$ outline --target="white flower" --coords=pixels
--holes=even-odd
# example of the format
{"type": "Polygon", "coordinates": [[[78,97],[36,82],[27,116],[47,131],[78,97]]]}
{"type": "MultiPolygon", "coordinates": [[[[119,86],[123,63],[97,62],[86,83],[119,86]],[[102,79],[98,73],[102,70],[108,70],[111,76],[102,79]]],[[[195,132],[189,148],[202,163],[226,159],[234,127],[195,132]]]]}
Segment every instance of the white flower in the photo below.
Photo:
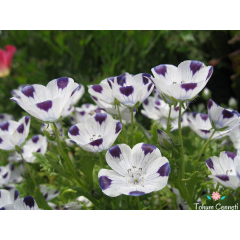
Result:
{"type": "Polygon", "coordinates": [[[189,206],[186,201],[182,198],[178,189],[174,188],[170,188],[170,189],[176,196],[176,201],[178,209],[179,210],[188,210],[189,208],[189,206]]]}
{"type": "Polygon", "coordinates": [[[8,204],[2,207],[0,210],[40,210],[37,205],[37,204],[32,196],[28,196],[20,199],[18,199],[11,204],[8,204]]]}
{"type": "MultiPolygon", "coordinates": [[[[49,124],[43,123],[41,127],[41,131],[42,133],[45,129],[50,135],[54,135],[54,132],[52,128],[51,124],[49,124]]],[[[55,124],[59,131],[61,137],[65,136],[64,135],[64,131],[61,123],[57,121],[56,123],[55,121],[55,124]]]]}
{"type": "Polygon", "coordinates": [[[150,80],[152,76],[150,74],[144,73],[139,73],[141,74],[134,75],[130,75],[130,74],[123,77],[120,80],[115,78],[113,83],[111,83],[113,92],[113,96],[121,103],[125,105],[125,106],[132,107],[137,103],[142,103],[151,93],[154,87],[154,86],[151,80],[150,80]]]}
{"type": "Polygon", "coordinates": [[[208,115],[213,128],[220,131],[222,130],[229,131],[238,126],[240,121],[239,113],[238,113],[235,111],[228,110],[221,107],[217,104],[211,99],[210,99],[208,103],[208,115]]]}
{"type": "Polygon", "coordinates": [[[113,119],[110,115],[103,113],[99,113],[95,115],[90,117],[86,123],[79,123],[73,126],[69,129],[68,136],[77,144],[83,149],[90,152],[98,152],[102,151],[111,147],[114,142],[119,134],[122,128],[122,124],[118,121],[113,119]]]}
{"type": "Polygon", "coordinates": [[[235,149],[239,150],[240,148],[240,126],[238,126],[235,128],[231,131],[230,131],[229,135],[230,139],[233,143],[235,149]]]}
{"type": "Polygon", "coordinates": [[[42,121],[47,122],[54,122],[60,118],[63,114],[69,107],[71,103],[74,96],[82,86],[74,82],[73,79],[66,77],[60,77],[62,78],[55,79],[49,82],[46,87],[42,85],[36,84],[25,86],[19,93],[19,98],[14,97],[10,99],[15,102],[26,111],[33,116],[42,121]]]}
{"type": "Polygon", "coordinates": [[[206,160],[206,164],[210,171],[211,171],[212,175],[207,176],[213,179],[220,183],[221,184],[226,187],[230,187],[234,189],[237,189],[240,185],[240,156],[234,153],[226,151],[224,151],[220,153],[220,157],[219,158],[215,156],[212,157],[206,160]]]}
{"type": "MultiPolygon", "coordinates": [[[[24,160],[28,162],[33,163],[36,158],[32,153],[36,153],[34,152],[45,154],[47,149],[47,139],[45,136],[39,135],[35,135],[25,143],[25,144],[22,148],[22,153],[24,160]]],[[[11,161],[21,161],[22,159],[20,155],[21,154],[16,153],[8,159],[11,161]]]]}
{"type": "MultiPolygon", "coordinates": [[[[100,84],[94,85],[89,85],[88,87],[88,91],[90,94],[95,103],[97,104],[99,108],[104,110],[110,114],[114,115],[118,115],[118,109],[114,102],[115,98],[114,94],[113,96],[113,91],[112,86],[114,82],[115,81],[119,81],[124,77],[129,75],[129,73],[124,73],[120,75],[121,76],[107,78],[101,81],[100,84]]],[[[121,112],[126,109],[126,106],[120,104],[119,108],[120,112],[121,112]]]]}
{"type": "Polygon", "coordinates": [[[8,121],[2,122],[0,125],[0,149],[7,150],[11,150],[15,149],[15,146],[21,146],[21,145],[25,140],[27,137],[29,132],[30,122],[30,117],[28,116],[24,116],[26,117],[22,117],[18,122],[10,120],[8,121]]]}
{"type": "Polygon", "coordinates": [[[183,102],[192,99],[204,88],[211,76],[213,71],[213,66],[205,66],[202,62],[196,61],[192,61],[188,60],[179,64],[178,68],[172,65],[162,64],[151,69],[155,78],[152,79],[158,91],[164,95],[171,100],[183,102]]]}
{"type": "Polygon", "coordinates": [[[17,190],[13,189],[9,190],[9,191],[4,189],[0,189],[0,210],[4,210],[5,209],[1,209],[5,206],[9,204],[14,204],[14,202],[16,202],[19,198],[19,192],[17,190]]]}
{"type": "Polygon", "coordinates": [[[75,114],[76,122],[75,121],[74,117],[72,115],[71,117],[71,118],[70,117],[72,123],[82,123],[86,123],[89,116],[94,115],[95,115],[95,110],[97,110],[98,106],[92,104],[88,104],[89,103],[85,104],[82,104],[81,107],[76,107],[75,110],[75,114]],[[74,119],[71,119],[72,117],[74,119]]]}
{"type": "Polygon", "coordinates": [[[0,187],[1,187],[7,184],[10,180],[10,165],[6,165],[8,166],[1,166],[0,169],[0,187]]]}
{"type": "Polygon", "coordinates": [[[40,185],[40,190],[42,193],[47,202],[50,201],[59,195],[59,191],[55,190],[57,189],[51,188],[50,188],[46,185],[40,185]]]}
{"type": "Polygon", "coordinates": [[[72,202],[70,202],[62,206],[64,210],[79,210],[83,208],[84,206],[87,207],[87,208],[92,206],[92,202],[91,202],[86,198],[83,196],[81,196],[77,198],[76,201],[72,202]]]}
{"type": "Polygon", "coordinates": [[[0,114],[0,123],[10,120],[14,120],[14,117],[12,115],[4,113],[0,114]]]}
{"type": "Polygon", "coordinates": [[[71,99],[71,105],[73,105],[77,104],[77,103],[81,98],[83,95],[85,91],[84,86],[80,84],[79,84],[74,93],[71,99]]]}
{"type": "Polygon", "coordinates": [[[161,155],[160,151],[154,146],[143,143],[139,143],[131,149],[128,145],[124,144],[115,145],[109,149],[106,155],[106,160],[108,164],[113,170],[101,169],[98,174],[100,186],[103,192],[107,195],[111,197],[115,197],[123,194],[133,196],[140,196],[154,191],[158,191],[165,187],[167,183],[170,171],[170,167],[169,163],[167,159],[161,155]]]}
{"type": "Polygon", "coordinates": [[[19,89],[15,89],[11,91],[11,93],[13,97],[21,99],[20,95],[21,91],[24,87],[29,86],[28,84],[23,84],[25,85],[21,85],[17,88],[19,89]]]}
{"type": "MultiPolygon", "coordinates": [[[[209,139],[213,132],[211,123],[207,114],[206,114],[194,112],[190,113],[187,113],[187,117],[189,124],[190,128],[195,132],[202,138],[207,139],[209,139]]],[[[223,131],[219,132],[215,132],[213,136],[212,135],[212,139],[217,139],[222,138],[228,134],[230,132],[228,131],[223,131]]]]}

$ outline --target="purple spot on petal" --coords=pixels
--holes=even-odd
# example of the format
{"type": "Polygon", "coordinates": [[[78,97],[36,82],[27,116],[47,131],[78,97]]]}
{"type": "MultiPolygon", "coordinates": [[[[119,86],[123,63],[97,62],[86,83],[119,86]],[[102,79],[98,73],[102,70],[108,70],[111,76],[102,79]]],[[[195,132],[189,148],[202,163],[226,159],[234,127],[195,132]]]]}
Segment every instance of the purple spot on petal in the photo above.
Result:
{"type": "Polygon", "coordinates": [[[131,193],[130,191],[128,195],[133,196],[140,196],[145,194],[145,192],[137,191],[132,191],[131,193]]]}
{"type": "Polygon", "coordinates": [[[195,116],[199,113],[197,112],[193,112],[192,115],[195,119],[197,117],[195,116]]]}
{"type": "Polygon", "coordinates": [[[32,137],[32,141],[35,143],[37,143],[39,141],[39,137],[40,136],[36,135],[32,137]]]}
{"type": "Polygon", "coordinates": [[[208,130],[205,130],[201,129],[200,131],[206,134],[210,133],[212,131],[208,130]]]}
{"type": "Polygon", "coordinates": [[[145,99],[144,104],[147,105],[148,105],[149,101],[148,99],[145,99]]]}
{"type": "Polygon", "coordinates": [[[232,152],[226,151],[225,150],[225,154],[230,158],[233,160],[234,160],[234,158],[238,155],[232,152]]]}
{"type": "Polygon", "coordinates": [[[121,150],[118,145],[116,145],[112,147],[109,149],[109,153],[113,156],[112,157],[116,158],[120,158],[120,154],[122,153],[121,150]]]}
{"type": "Polygon", "coordinates": [[[107,114],[101,113],[99,113],[94,116],[96,117],[94,117],[97,122],[99,122],[100,126],[107,118],[107,114]]]}
{"type": "Polygon", "coordinates": [[[98,147],[102,144],[103,140],[101,137],[100,139],[98,139],[89,143],[91,146],[97,146],[98,147]]]}
{"type": "Polygon", "coordinates": [[[105,190],[110,187],[112,180],[110,179],[106,176],[101,176],[99,179],[99,183],[102,190],[105,190]]]}
{"type": "Polygon", "coordinates": [[[166,65],[158,65],[160,66],[157,66],[154,68],[155,72],[159,75],[161,75],[165,77],[166,72],[167,74],[167,69],[166,65]]]}
{"type": "Polygon", "coordinates": [[[75,94],[75,93],[81,89],[82,85],[80,84],[79,83],[78,87],[75,88],[72,93],[71,96],[75,94]]]}
{"type": "Polygon", "coordinates": [[[117,77],[117,84],[121,86],[125,86],[123,85],[126,84],[126,79],[125,75],[121,75],[117,77]]]}
{"type": "Polygon", "coordinates": [[[156,100],[155,103],[156,105],[160,106],[161,104],[159,100],[156,100]]]}
{"type": "Polygon", "coordinates": [[[85,115],[85,111],[81,111],[80,113],[79,111],[80,115],[84,116],[85,115]]]}
{"type": "Polygon", "coordinates": [[[120,88],[120,92],[124,95],[128,97],[130,95],[134,92],[134,88],[131,86],[125,86],[127,87],[122,87],[120,88]]]}
{"type": "Polygon", "coordinates": [[[212,66],[209,70],[206,80],[207,81],[210,77],[211,76],[213,71],[213,67],[212,66]]]}
{"type": "Polygon", "coordinates": [[[212,109],[211,108],[213,105],[213,100],[211,98],[208,103],[208,109],[212,109]]]}
{"type": "Polygon", "coordinates": [[[0,129],[1,127],[2,131],[8,131],[9,126],[9,122],[5,121],[7,122],[4,122],[0,124],[0,129]]]}
{"type": "Polygon", "coordinates": [[[16,190],[15,189],[14,196],[14,202],[19,196],[19,192],[16,190]]]}
{"type": "Polygon", "coordinates": [[[35,152],[41,152],[41,148],[40,148],[35,152]]]}
{"type": "Polygon", "coordinates": [[[75,136],[80,135],[79,132],[79,130],[77,126],[75,125],[74,125],[70,127],[69,132],[71,135],[75,136]]]}
{"type": "Polygon", "coordinates": [[[175,107],[174,109],[175,111],[179,111],[179,107],[175,107]]]}
{"type": "Polygon", "coordinates": [[[25,124],[28,125],[30,118],[31,117],[27,116],[25,118],[25,124]]]}
{"type": "Polygon", "coordinates": [[[152,89],[153,83],[151,83],[150,85],[149,83],[147,90],[150,91],[151,87],[152,89]]]}
{"type": "Polygon", "coordinates": [[[216,175],[216,177],[223,181],[229,181],[229,177],[226,175],[216,175]]]}
{"type": "Polygon", "coordinates": [[[157,172],[160,176],[169,176],[170,170],[171,172],[170,168],[170,164],[168,162],[166,163],[159,168],[157,172]]]}
{"type": "Polygon", "coordinates": [[[206,114],[200,114],[200,118],[201,116],[202,120],[207,121],[208,119],[208,115],[206,114]]]}
{"type": "Polygon", "coordinates": [[[62,77],[57,79],[57,84],[58,88],[63,90],[63,89],[67,87],[68,83],[69,82],[68,77],[62,77]]]}
{"type": "Polygon", "coordinates": [[[182,204],[178,204],[180,210],[183,210],[183,208],[182,204]]]}
{"type": "Polygon", "coordinates": [[[110,80],[108,79],[107,81],[111,89],[112,89],[112,85],[110,80]]]}
{"type": "Polygon", "coordinates": [[[233,117],[234,115],[235,114],[225,109],[222,111],[223,117],[223,119],[226,118],[228,119],[233,117]]]}
{"type": "Polygon", "coordinates": [[[151,74],[145,73],[143,73],[142,76],[143,84],[145,85],[149,83],[149,79],[147,78],[151,78],[151,74]]]}
{"type": "Polygon", "coordinates": [[[9,173],[8,172],[2,176],[4,179],[7,178],[7,177],[9,173]]]}
{"type": "Polygon", "coordinates": [[[101,85],[93,85],[92,88],[95,92],[102,93],[103,89],[101,85]]]}
{"type": "Polygon", "coordinates": [[[2,138],[0,138],[0,145],[3,141],[2,138]]]}
{"type": "Polygon", "coordinates": [[[21,135],[24,131],[24,124],[21,124],[17,129],[17,130],[21,135]]]}
{"type": "Polygon", "coordinates": [[[46,193],[45,195],[44,193],[44,198],[47,199],[48,195],[48,193],[46,193]]]}
{"type": "Polygon", "coordinates": [[[147,155],[149,152],[150,154],[157,148],[153,145],[151,145],[143,143],[141,147],[141,148],[145,155],[147,155]]]}
{"type": "Polygon", "coordinates": [[[183,90],[184,88],[186,92],[189,92],[187,91],[192,90],[196,88],[197,87],[197,83],[184,83],[180,85],[182,86],[181,87],[183,90]]]}
{"type": "Polygon", "coordinates": [[[48,112],[48,110],[52,108],[52,101],[49,100],[44,102],[38,103],[35,105],[40,109],[45,111],[48,112]]]}
{"type": "Polygon", "coordinates": [[[25,96],[29,98],[30,97],[34,98],[34,94],[35,90],[33,86],[29,85],[30,86],[25,86],[21,91],[25,96]]]}
{"type": "Polygon", "coordinates": [[[33,197],[32,196],[28,196],[24,198],[23,201],[24,202],[26,206],[30,207],[30,209],[34,207],[35,203],[33,197]]]}
{"type": "Polygon", "coordinates": [[[210,158],[206,160],[206,163],[210,169],[214,169],[214,165],[212,159],[210,158]]]}
{"type": "Polygon", "coordinates": [[[193,75],[201,69],[203,65],[203,63],[198,61],[191,61],[190,68],[193,74],[193,75]]]}
{"type": "Polygon", "coordinates": [[[92,99],[95,99],[93,100],[98,101],[98,98],[92,95],[91,94],[92,99]]]}
{"type": "Polygon", "coordinates": [[[4,119],[4,114],[0,114],[0,119],[4,119]]]}
{"type": "Polygon", "coordinates": [[[121,121],[120,123],[119,121],[116,125],[115,132],[115,134],[117,134],[121,131],[122,127],[121,121]]]}

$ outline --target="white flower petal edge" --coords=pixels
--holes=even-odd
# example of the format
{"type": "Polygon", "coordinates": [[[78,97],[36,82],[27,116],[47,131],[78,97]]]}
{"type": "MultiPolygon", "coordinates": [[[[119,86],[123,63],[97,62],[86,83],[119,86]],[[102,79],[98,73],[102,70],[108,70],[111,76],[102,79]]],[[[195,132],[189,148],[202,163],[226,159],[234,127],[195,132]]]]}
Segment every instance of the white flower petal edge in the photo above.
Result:
{"type": "Polygon", "coordinates": [[[139,143],[131,149],[128,145],[124,144],[115,145],[109,149],[106,155],[106,160],[109,165],[113,170],[101,169],[98,174],[100,186],[103,192],[107,195],[111,197],[115,197],[121,195],[121,194],[133,196],[140,196],[149,193],[153,191],[158,191],[165,187],[167,183],[170,170],[170,166],[168,160],[164,157],[162,157],[160,151],[154,146],[143,143],[139,143]]]}
{"type": "Polygon", "coordinates": [[[87,123],[79,123],[72,126],[69,130],[68,135],[74,143],[78,144],[81,148],[87,151],[92,152],[98,152],[102,151],[111,147],[114,142],[122,129],[122,125],[119,121],[115,120],[109,115],[105,113],[98,113],[95,115],[89,117],[87,123]]]}
{"type": "Polygon", "coordinates": [[[56,190],[58,189],[50,188],[46,185],[40,185],[40,191],[41,191],[43,195],[46,200],[46,201],[50,201],[59,195],[59,191],[56,190]]]}
{"type": "Polygon", "coordinates": [[[4,189],[0,189],[0,210],[4,210],[5,209],[1,209],[5,206],[9,204],[15,204],[13,203],[19,199],[19,192],[17,190],[13,189],[9,190],[9,191],[4,189]]]}
{"type": "Polygon", "coordinates": [[[206,160],[206,164],[210,171],[211,171],[212,175],[209,175],[209,178],[211,178],[215,180],[221,184],[226,187],[231,187],[229,188],[237,189],[240,185],[240,173],[239,169],[240,163],[240,156],[234,153],[226,151],[222,152],[221,151],[219,158],[215,156],[212,157],[206,160]]]}

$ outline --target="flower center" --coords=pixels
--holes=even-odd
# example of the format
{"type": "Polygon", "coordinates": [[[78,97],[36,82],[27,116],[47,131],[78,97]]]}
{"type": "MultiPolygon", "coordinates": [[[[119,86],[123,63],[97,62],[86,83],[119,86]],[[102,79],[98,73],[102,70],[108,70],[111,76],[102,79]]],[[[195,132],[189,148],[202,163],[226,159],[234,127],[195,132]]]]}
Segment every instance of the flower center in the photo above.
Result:
{"type": "Polygon", "coordinates": [[[92,134],[92,135],[89,140],[92,141],[99,139],[102,137],[99,133],[99,135],[95,134],[92,134]]]}
{"type": "Polygon", "coordinates": [[[233,170],[231,169],[226,171],[226,175],[234,175],[233,170]]]}
{"type": "Polygon", "coordinates": [[[133,167],[127,170],[127,172],[126,177],[129,185],[135,185],[139,184],[143,186],[144,186],[144,178],[142,172],[142,168],[136,168],[136,166],[133,166],[133,167]]]}

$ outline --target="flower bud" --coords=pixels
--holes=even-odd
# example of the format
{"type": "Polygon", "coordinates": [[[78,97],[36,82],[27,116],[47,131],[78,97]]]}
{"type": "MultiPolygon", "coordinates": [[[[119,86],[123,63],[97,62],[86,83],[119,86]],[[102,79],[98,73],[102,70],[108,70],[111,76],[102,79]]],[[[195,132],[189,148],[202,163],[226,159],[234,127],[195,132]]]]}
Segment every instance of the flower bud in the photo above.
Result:
{"type": "Polygon", "coordinates": [[[172,149],[174,144],[173,143],[172,139],[170,138],[168,134],[163,131],[159,129],[157,129],[158,137],[159,144],[164,148],[168,150],[171,150],[172,149]]]}
{"type": "Polygon", "coordinates": [[[210,99],[211,97],[211,91],[207,88],[205,88],[202,93],[202,97],[206,100],[210,99]]]}
{"type": "Polygon", "coordinates": [[[235,98],[231,97],[229,100],[228,104],[231,108],[236,109],[237,107],[237,102],[235,98]]]}

